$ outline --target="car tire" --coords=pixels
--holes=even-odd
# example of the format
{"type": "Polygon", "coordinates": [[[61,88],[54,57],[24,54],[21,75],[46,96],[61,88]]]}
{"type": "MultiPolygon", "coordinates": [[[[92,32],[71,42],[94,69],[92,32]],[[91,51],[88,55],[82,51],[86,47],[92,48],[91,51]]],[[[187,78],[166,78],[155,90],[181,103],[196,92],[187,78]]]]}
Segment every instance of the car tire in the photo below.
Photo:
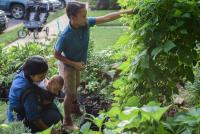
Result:
{"type": "Polygon", "coordinates": [[[61,9],[64,9],[66,6],[65,0],[59,0],[61,4],[61,9]]]}
{"type": "Polygon", "coordinates": [[[12,17],[16,19],[22,19],[23,18],[25,13],[25,9],[23,5],[17,4],[13,4],[15,5],[12,5],[11,9],[10,9],[12,17]]]}
{"type": "Polygon", "coordinates": [[[0,27],[0,34],[2,34],[4,30],[4,29],[0,27]]]}

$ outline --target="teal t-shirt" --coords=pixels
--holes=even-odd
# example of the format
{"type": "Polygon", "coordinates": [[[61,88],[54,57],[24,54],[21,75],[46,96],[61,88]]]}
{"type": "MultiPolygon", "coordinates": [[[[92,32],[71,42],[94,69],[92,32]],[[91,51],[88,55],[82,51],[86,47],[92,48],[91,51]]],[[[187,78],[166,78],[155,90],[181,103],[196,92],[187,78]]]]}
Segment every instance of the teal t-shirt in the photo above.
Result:
{"type": "Polygon", "coordinates": [[[69,24],[62,33],[58,39],[55,45],[55,51],[62,53],[64,56],[70,60],[78,62],[82,62],[86,63],[87,59],[87,55],[89,40],[89,28],[95,25],[96,23],[96,18],[92,17],[89,17],[88,19],[88,23],[86,26],[75,29],[76,28],[71,28],[73,27],[69,24]]]}

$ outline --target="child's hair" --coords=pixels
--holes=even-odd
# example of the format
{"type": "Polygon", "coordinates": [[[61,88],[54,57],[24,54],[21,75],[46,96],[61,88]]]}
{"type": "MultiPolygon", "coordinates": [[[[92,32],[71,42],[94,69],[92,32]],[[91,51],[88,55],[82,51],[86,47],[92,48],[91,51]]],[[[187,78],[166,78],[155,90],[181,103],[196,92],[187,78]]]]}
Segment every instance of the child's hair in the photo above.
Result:
{"type": "Polygon", "coordinates": [[[27,59],[22,67],[22,69],[24,72],[25,76],[29,78],[31,74],[32,75],[35,75],[45,73],[48,71],[48,64],[46,60],[45,61],[44,57],[37,55],[35,56],[33,56],[27,59]]]}
{"type": "Polygon", "coordinates": [[[78,2],[69,2],[67,5],[66,12],[69,19],[73,16],[76,16],[80,9],[85,8],[86,8],[85,4],[78,2]]]}
{"type": "Polygon", "coordinates": [[[62,88],[64,84],[64,80],[62,76],[58,75],[55,75],[50,78],[51,84],[53,84],[54,87],[62,89],[62,88]]]}

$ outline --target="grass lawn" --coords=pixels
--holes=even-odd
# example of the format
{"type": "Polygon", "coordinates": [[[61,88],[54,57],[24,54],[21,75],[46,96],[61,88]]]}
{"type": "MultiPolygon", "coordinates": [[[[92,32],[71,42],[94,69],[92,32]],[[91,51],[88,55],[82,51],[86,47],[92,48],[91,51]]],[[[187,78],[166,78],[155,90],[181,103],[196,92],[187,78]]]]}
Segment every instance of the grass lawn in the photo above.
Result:
{"type": "Polygon", "coordinates": [[[50,15],[49,16],[47,20],[47,23],[50,22],[56,18],[57,18],[63,15],[64,13],[65,15],[65,10],[63,9],[64,10],[60,10],[54,13],[53,13],[50,15]]]}
{"type": "MultiPolygon", "coordinates": [[[[101,51],[111,47],[113,45],[114,45],[118,38],[125,32],[125,28],[123,27],[123,23],[122,23],[119,18],[118,20],[113,21],[102,24],[97,26],[93,28],[92,29],[91,34],[91,38],[94,42],[94,48],[95,52],[101,51]]],[[[114,12],[117,10],[90,10],[92,11],[88,11],[88,16],[92,17],[101,16],[105,15],[112,12],[114,12]]]]}
{"type": "MultiPolygon", "coordinates": [[[[108,48],[112,47],[120,36],[125,32],[125,27],[124,29],[123,24],[119,19],[114,21],[108,22],[97,26],[93,28],[92,29],[91,34],[91,38],[94,42],[94,48],[95,52],[96,52],[107,49],[108,48]]],[[[90,10],[92,11],[88,11],[88,16],[92,17],[101,16],[105,15],[112,12],[114,12],[117,10],[90,10]]]]}
{"type": "Polygon", "coordinates": [[[91,38],[94,42],[94,51],[96,52],[107,49],[112,47],[121,35],[125,32],[126,28],[117,26],[113,27],[114,26],[97,26],[93,28],[92,27],[91,34],[91,38]]]}
{"type": "Polygon", "coordinates": [[[22,30],[23,25],[21,23],[19,26],[12,30],[8,32],[4,33],[0,35],[0,44],[2,44],[6,45],[18,39],[18,32],[21,28],[22,30]]]}

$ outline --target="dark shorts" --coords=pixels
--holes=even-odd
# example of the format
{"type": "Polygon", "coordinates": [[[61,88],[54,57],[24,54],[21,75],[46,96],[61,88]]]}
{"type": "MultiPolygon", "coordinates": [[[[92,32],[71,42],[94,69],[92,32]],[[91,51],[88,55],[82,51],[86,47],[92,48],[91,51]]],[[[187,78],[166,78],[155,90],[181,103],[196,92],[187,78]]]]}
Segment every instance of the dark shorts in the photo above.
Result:
{"type": "MultiPolygon", "coordinates": [[[[62,117],[59,111],[58,110],[58,109],[53,108],[51,109],[43,110],[45,111],[41,112],[40,118],[41,117],[40,119],[49,127],[50,127],[54,124],[56,124],[60,121],[62,121],[62,117]]],[[[32,130],[33,133],[41,131],[40,129],[36,127],[32,121],[27,121],[29,120],[25,121],[25,125],[32,130]]]]}

